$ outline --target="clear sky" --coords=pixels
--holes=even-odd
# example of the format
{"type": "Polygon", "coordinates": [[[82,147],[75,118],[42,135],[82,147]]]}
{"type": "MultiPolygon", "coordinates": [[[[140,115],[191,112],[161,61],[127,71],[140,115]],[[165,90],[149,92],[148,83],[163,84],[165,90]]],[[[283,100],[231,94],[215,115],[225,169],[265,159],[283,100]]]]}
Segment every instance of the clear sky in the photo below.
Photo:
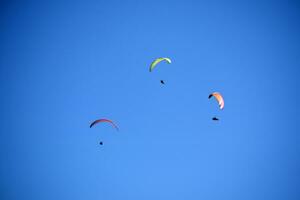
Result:
{"type": "Polygon", "coordinates": [[[0,5],[0,103],[1,122],[0,133],[0,198],[4,200],[51,200],[56,199],[151,200],[155,199],[190,200],[279,200],[283,199],[300,200],[300,154],[299,105],[300,29],[300,4],[295,1],[154,1],[96,1],[3,1],[0,5]],[[110,118],[120,127],[119,133],[107,124],[100,124],[90,130],[89,123],[98,118],[110,118]],[[208,100],[208,95],[215,91],[221,92],[225,100],[225,110],[219,110],[215,99],[208,100]],[[161,63],[152,73],[148,72],[150,63],[157,57],[168,57],[172,59],[172,64],[161,63]],[[220,117],[220,122],[211,121],[214,116],[220,117]],[[161,79],[165,81],[165,85],[160,84],[161,79]]]}

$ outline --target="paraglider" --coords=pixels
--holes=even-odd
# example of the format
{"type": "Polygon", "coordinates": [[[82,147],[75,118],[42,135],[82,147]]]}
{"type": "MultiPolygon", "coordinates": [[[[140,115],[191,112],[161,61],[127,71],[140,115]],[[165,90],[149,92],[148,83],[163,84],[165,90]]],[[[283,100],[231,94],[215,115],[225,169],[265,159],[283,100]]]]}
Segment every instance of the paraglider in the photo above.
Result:
{"type": "MultiPolygon", "coordinates": [[[[213,92],[215,93],[210,94],[208,98],[210,99],[211,97],[215,97],[215,98],[217,101],[220,109],[223,109],[224,107],[224,100],[221,94],[217,92],[213,92]]],[[[213,117],[212,120],[216,121],[220,121],[219,120],[217,117],[213,117]]]]}
{"type": "MultiPolygon", "coordinates": [[[[95,125],[99,123],[107,123],[111,124],[118,132],[119,129],[116,124],[112,121],[108,119],[98,119],[94,121],[90,124],[90,128],[91,128],[95,125]]],[[[100,141],[99,144],[100,145],[102,146],[103,145],[103,141],[100,141]]]]}
{"type": "Polygon", "coordinates": [[[165,84],[163,80],[159,81],[162,83],[160,84],[165,84]]]}
{"type": "Polygon", "coordinates": [[[108,119],[100,119],[96,120],[90,124],[90,128],[91,128],[95,125],[99,123],[105,122],[109,123],[117,130],[119,130],[118,126],[112,121],[108,119]]]}
{"type": "Polygon", "coordinates": [[[215,93],[210,94],[208,98],[210,99],[211,97],[215,97],[215,98],[218,102],[220,109],[223,109],[224,107],[224,100],[221,94],[217,92],[213,92],[215,93]]]}
{"type": "Polygon", "coordinates": [[[163,57],[165,58],[158,58],[153,61],[150,66],[149,71],[152,72],[154,68],[155,68],[157,64],[163,61],[165,61],[169,64],[171,64],[171,62],[170,58],[169,58],[163,57]]]}

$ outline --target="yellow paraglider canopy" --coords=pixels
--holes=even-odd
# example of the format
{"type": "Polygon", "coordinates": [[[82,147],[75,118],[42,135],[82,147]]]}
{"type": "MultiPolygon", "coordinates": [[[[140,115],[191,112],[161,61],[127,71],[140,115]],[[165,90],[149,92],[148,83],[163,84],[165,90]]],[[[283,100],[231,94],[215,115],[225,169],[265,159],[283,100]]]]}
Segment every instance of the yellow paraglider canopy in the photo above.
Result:
{"type": "Polygon", "coordinates": [[[149,70],[150,72],[155,68],[157,64],[165,60],[167,63],[171,64],[171,62],[170,58],[169,58],[163,57],[165,58],[158,58],[153,61],[150,66],[149,70]]]}

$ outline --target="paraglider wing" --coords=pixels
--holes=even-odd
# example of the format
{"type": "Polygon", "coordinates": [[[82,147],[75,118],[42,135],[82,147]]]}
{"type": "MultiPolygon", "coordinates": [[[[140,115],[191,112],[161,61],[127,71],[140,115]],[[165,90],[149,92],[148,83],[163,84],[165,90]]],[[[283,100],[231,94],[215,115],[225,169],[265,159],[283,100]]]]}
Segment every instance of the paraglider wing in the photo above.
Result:
{"type": "Polygon", "coordinates": [[[210,99],[213,95],[214,96],[218,102],[220,109],[223,109],[224,107],[224,100],[221,94],[217,92],[213,92],[215,93],[210,94],[208,98],[210,99]]]}
{"type": "Polygon", "coordinates": [[[115,125],[113,121],[106,119],[99,119],[97,120],[96,120],[90,124],[90,128],[91,128],[95,125],[102,122],[106,122],[111,124],[116,130],[119,130],[119,128],[115,125]]]}
{"type": "Polygon", "coordinates": [[[171,60],[168,58],[158,58],[154,60],[151,64],[149,70],[150,72],[155,68],[158,63],[160,63],[160,62],[165,60],[167,63],[171,64],[171,60]]]}

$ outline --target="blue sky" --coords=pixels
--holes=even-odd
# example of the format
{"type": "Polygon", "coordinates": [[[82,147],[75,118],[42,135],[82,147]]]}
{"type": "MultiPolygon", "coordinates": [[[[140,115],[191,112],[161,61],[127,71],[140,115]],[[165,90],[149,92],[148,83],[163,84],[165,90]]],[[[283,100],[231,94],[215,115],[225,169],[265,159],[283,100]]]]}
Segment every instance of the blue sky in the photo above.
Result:
{"type": "Polygon", "coordinates": [[[0,3],[0,44],[1,140],[0,191],[1,199],[103,199],[108,200],[131,199],[203,199],[210,200],[231,199],[273,199],[299,199],[300,163],[298,100],[300,53],[300,4],[294,1],[13,1],[0,3]],[[88,124],[98,118],[110,118],[120,127],[119,133],[105,123],[91,129],[88,124]],[[149,74],[149,65],[156,57],[170,57],[174,62],[170,65],[163,63],[149,74]],[[225,108],[221,111],[214,100],[208,100],[208,95],[215,91],[221,92],[225,100],[225,108]],[[214,115],[221,119],[217,123],[211,120],[214,115]],[[160,84],[161,79],[165,81],[165,85],[160,84]],[[98,141],[103,141],[104,145],[100,146],[98,141]]]}

